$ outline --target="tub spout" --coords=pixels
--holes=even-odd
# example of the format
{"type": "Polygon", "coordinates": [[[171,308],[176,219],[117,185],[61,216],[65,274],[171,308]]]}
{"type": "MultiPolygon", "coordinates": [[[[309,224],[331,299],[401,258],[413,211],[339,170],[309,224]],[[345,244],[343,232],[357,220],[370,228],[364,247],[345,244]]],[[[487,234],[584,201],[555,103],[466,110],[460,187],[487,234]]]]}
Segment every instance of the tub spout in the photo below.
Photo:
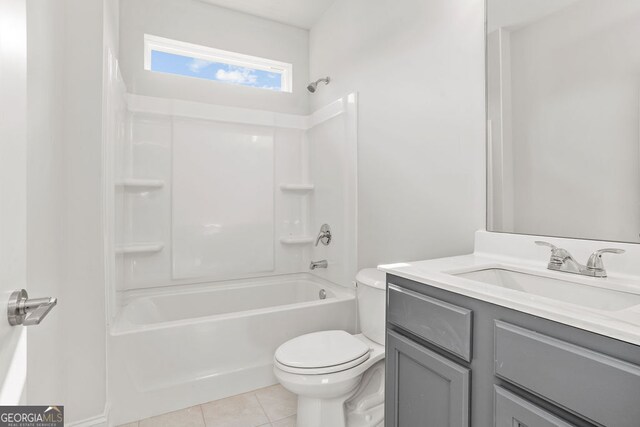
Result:
{"type": "Polygon", "coordinates": [[[325,270],[328,266],[328,264],[327,260],[322,260],[318,261],[311,261],[309,268],[312,270],[319,268],[325,268],[325,270]]]}

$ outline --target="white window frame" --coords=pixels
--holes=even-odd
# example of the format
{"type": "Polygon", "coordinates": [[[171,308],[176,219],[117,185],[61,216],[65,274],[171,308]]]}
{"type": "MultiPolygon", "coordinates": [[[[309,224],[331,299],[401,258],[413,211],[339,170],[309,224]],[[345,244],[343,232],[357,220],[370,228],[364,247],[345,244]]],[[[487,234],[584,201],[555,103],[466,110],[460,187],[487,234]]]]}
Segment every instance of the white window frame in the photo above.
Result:
{"type": "Polygon", "coordinates": [[[151,71],[151,63],[152,51],[156,51],[195,58],[203,60],[270,72],[280,74],[281,78],[281,92],[292,92],[292,64],[218,49],[146,34],[144,36],[144,69],[151,71]]]}

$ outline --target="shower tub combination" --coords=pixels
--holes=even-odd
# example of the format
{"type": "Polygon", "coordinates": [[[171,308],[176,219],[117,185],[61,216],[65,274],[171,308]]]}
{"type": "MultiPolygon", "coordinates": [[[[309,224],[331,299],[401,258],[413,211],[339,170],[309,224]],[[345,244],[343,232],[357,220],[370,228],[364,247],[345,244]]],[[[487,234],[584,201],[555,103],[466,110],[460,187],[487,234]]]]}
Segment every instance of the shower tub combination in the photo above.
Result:
{"type": "Polygon", "coordinates": [[[356,322],[356,304],[354,291],[307,274],[296,274],[238,281],[179,286],[170,288],[124,292],[120,311],[111,329],[109,364],[111,382],[109,386],[113,411],[113,421],[117,425],[249,391],[277,383],[272,371],[273,354],[280,344],[301,334],[322,330],[341,329],[355,334],[356,322]]]}

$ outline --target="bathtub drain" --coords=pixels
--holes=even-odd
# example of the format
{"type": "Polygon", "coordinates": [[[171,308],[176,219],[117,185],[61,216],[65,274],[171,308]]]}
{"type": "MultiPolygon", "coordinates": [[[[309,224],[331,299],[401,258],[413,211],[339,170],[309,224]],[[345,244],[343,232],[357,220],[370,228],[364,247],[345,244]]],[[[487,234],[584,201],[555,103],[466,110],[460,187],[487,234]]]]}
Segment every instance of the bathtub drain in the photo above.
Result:
{"type": "Polygon", "coordinates": [[[321,289],[319,292],[319,299],[322,300],[326,299],[326,293],[325,289],[321,289]]]}

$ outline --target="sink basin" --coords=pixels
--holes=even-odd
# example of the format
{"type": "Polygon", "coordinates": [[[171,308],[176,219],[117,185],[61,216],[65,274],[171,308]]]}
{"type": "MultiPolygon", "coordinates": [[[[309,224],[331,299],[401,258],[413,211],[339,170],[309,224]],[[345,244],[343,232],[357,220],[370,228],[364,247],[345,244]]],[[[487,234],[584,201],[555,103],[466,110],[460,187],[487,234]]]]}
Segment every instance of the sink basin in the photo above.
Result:
{"type": "Polygon", "coordinates": [[[640,295],[594,287],[574,282],[541,276],[510,270],[498,268],[489,268],[452,275],[480,282],[526,293],[586,307],[606,311],[616,311],[635,306],[640,304],[640,295]]]}

